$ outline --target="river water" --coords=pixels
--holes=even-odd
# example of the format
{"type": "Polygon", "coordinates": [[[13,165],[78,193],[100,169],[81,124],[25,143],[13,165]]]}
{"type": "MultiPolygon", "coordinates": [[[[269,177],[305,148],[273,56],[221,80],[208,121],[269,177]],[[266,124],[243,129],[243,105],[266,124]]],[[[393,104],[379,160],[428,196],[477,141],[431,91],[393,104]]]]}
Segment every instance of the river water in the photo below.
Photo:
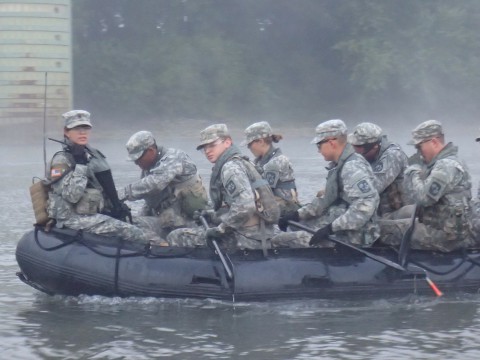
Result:
{"type": "MultiPolygon", "coordinates": [[[[24,232],[31,229],[33,217],[28,191],[32,176],[43,174],[42,146],[31,143],[26,147],[23,140],[8,142],[0,146],[0,163],[2,167],[0,197],[0,219],[3,225],[0,234],[0,319],[0,357],[4,359],[150,359],[154,358],[187,359],[429,359],[437,358],[474,359],[480,358],[480,294],[447,294],[441,298],[411,295],[399,298],[359,300],[323,300],[235,303],[207,300],[132,298],[123,299],[92,296],[69,297],[45,295],[23,284],[14,274],[19,270],[14,257],[16,243],[24,232]]],[[[302,201],[309,199],[324,182],[324,162],[310,143],[311,133],[281,143],[294,164],[302,201]]],[[[124,144],[130,133],[117,134],[107,145],[99,146],[109,159],[119,187],[138,177],[139,172],[135,165],[125,161],[124,144]]],[[[207,181],[211,166],[194,148],[196,138],[184,137],[173,141],[167,132],[160,135],[167,146],[182,148],[195,159],[202,174],[207,181]]],[[[464,158],[473,166],[473,148],[463,152],[464,158]]],[[[48,158],[57,148],[54,144],[48,144],[48,158]]],[[[98,136],[92,139],[92,144],[96,145],[105,141],[98,136]]],[[[472,172],[478,181],[480,168],[475,165],[472,172]]],[[[465,135],[464,143],[472,143],[471,134],[465,135]]],[[[459,137],[456,142],[462,144],[459,137]]]]}

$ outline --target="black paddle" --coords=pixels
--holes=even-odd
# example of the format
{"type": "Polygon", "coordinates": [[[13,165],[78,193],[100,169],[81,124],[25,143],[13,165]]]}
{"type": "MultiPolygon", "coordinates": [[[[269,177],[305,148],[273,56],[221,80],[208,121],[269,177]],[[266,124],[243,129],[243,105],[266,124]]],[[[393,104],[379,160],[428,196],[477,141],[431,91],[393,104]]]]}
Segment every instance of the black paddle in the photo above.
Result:
{"type": "MultiPolygon", "coordinates": [[[[214,246],[215,250],[217,253],[225,269],[227,276],[227,278],[232,280],[233,278],[233,273],[229,266],[228,265],[224,256],[219,246],[216,241],[217,240],[212,239],[211,241],[214,246]]],[[[206,220],[204,216],[198,216],[201,221],[203,226],[204,226],[205,230],[209,228],[208,222],[206,220]]]]}
{"type": "MultiPolygon", "coordinates": [[[[400,265],[392,261],[380,256],[371,253],[363,249],[351,244],[342,241],[338,239],[333,235],[328,238],[328,239],[333,242],[351,249],[361,253],[370,258],[385,265],[396,269],[405,272],[409,270],[400,265]]],[[[315,230],[298,222],[292,221],[288,221],[289,224],[312,234],[316,232],[315,230]]]]}
{"type": "Polygon", "coordinates": [[[412,236],[415,226],[415,221],[417,214],[417,212],[420,208],[415,204],[413,213],[411,217],[411,220],[409,228],[406,231],[402,237],[400,245],[398,257],[398,261],[402,266],[406,266],[407,264],[407,259],[410,247],[411,240],[412,236]]]}

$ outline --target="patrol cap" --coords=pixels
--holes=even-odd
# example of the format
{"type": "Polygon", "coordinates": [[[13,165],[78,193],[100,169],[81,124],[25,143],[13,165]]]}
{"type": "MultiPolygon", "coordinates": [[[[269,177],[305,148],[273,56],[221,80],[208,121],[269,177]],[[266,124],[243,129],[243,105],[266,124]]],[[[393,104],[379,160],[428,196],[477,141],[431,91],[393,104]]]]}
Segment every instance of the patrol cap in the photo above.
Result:
{"type": "Polygon", "coordinates": [[[131,136],[127,142],[126,147],[128,154],[129,159],[133,161],[139,159],[148,148],[156,144],[155,138],[151,132],[147,131],[139,131],[131,136]]]}
{"type": "Polygon", "coordinates": [[[334,137],[347,134],[347,128],[345,124],[342,120],[338,119],[332,119],[334,120],[329,120],[321,123],[316,127],[315,132],[316,136],[311,142],[312,144],[316,144],[327,138],[334,137]]]}
{"type": "Polygon", "coordinates": [[[407,143],[410,145],[417,145],[433,138],[444,134],[442,127],[442,125],[439,121],[435,120],[429,120],[422,123],[415,128],[412,132],[412,139],[407,143]]]}
{"type": "Polygon", "coordinates": [[[62,115],[65,121],[65,128],[70,129],[71,129],[78,126],[84,125],[92,127],[92,125],[90,119],[90,113],[84,110],[72,110],[63,114],[62,115]]]}
{"type": "Polygon", "coordinates": [[[271,127],[268,122],[264,121],[260,121],[251,125],[245,129],[245,133],[246,139],[240,144],[243,146],[247,145],[256,140],[269,137],[274,135],[271,127]]]}
{"type": "Polygon", "coordinates": [[[213,142],[221,138],[229,137],[230,135],[227,128],[226,124],[215,124],[209,126],[200,132],[200,143],[196,149],[199,150],[204,146],[213,142]]]}
{"type": "Polygon", "coordinates": [[[348,142],[353,145],[359,146],[367,144],[377,143],[381,138],[382,134],[382,129],[374,123],[364,122],[359,124],[354,128],[352,133],[348,135],[348,142]]]}

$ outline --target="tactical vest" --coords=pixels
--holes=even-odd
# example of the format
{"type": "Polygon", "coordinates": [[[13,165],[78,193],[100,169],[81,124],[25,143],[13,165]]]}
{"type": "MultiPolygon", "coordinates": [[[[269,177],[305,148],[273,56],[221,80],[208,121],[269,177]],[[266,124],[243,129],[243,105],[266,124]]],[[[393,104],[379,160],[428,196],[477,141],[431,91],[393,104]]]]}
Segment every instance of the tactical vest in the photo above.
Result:
{"type": "MultiPolygon", "coordinates": [[[[346,162],[354,160],[356,157],[360,157],[361,161],[366,161],[362,156],[356,153],[351,145],[347,144],[338,161],[336,164],[331,164],[328,170],[327,181],[324,196],[316,199],[319,205],[319,209],[317,212],[317,216],[321,216],[330,206],[336,206],[348,209],[349,205],[347,197],[343,190],[343,186],[340,175],[346,162]]],[[[357,242],[361,245],[369,245],[375,241],[378,237],[378,227],[374,221],[376,217],[375,213],[370,220],[356,233],[353,233],[348,236],[358,238],[357,242]]]]}
{"type": "MultiPolygon", "coordinates": [[[[282,153],[281,149],[272,147],[269,150],[263,157],[255,159],[254,163],[260,174],[265,178],[264,168],[266,164],[268,164],[273,158],[278,157],[283,154],[282,153]]],[[[296,190],[296,185],[294,179],[286,181],[280,180],[278,173],[273,179],[266,178],[274,194],[278,196],[282,196],[275,192],[276,189],[287,190],[296,190]]]]}
{"type": "MultiPolygon", "coordinates": [[[[380,199],[377,215],[381,216],[384,214],[397,210],[406,205],[404,200],[403,189],[403,169],[397,177],[390,185],[386,187],[382,193],[379,193],[380,199]]],[[[400,146],[394,143],[388,142],[384,136],[381,143],[381,147],[378,155],[378,159],[380,159],[385,151],[392,149],[396,150],[401,151],[400,146]]],[[[377,163],[374,162],[371,164],[375,175],[378,170],[376,170],[377,163]]]]}
{"type": "Polygon", "coordinates": [[[62,227],[65,220],[73,215],[93,215],[100,212],[106,207],[110,207],[110,203],[105,197],[102,187],[96,178],[94,173],[110,169],[105,157],[100,151],[87,146],[89,161],[86,175],[88,179],[87,186],[83,194],[77,203],[71,203],[62,198],[63,187],[58,183],[70,172],[74,169],[75,163],[72,155],[65,149],[56,153],[52,158],[51,164],[51,169],[48,180],[50,185],[47,210],[49,217],[57,220],[57,226],[62,227]],[[61,172],[61,176],[54,178],[52,172],[58,168],[61,172]],[[56,157],[65,157],[59,160],[60,167],[54,166],[56,157]]]}
{"type": "Polygon", "coordinates": [[[343,197],[343,191],[339,191],[344,187],[340,184],[339,175],[345,163],[351,159],[356,155],[351,145],[347,144],[345,148],[337,162],[338,163],[331,163],[327,168],[328,172],[326,182],[325,191],[324,195],[317,200],[318,202],[317,216],[321,216],[330,206],[334,205],[338,205],[341,203],[347,204],[343,197]]]}
{"type": "Polygon", "coordinates": [[[273,193],[280,208],[282,214],[289,212],[298,210],[300,206],[298,199],[298,195],[296,187],[295,179],[285,180],[280,179],[281,176],[280,169],[273,169],[267,166],[271,163],[272,159],[277,158],[282,155],[281,149],[271,146],[265,155],[261,157],[257,157],[254,162],[259,172],[268,183],[271,188],[273,193]]]}
{"type": "Polygon", "coordinates": [[[463,173],[462,181],[455,185],[453,190],[439,199],[439,201],[431,206],[422,207],[420,211],[420,219],[424,224],[445,232],[447,240],[461,241],[470,235],[471,228],[470,221],[471,207],[470,209],[471,187],[471,183],[469,174],[462,163],[457,158],[457,149],[450,142],[437,156],[436,160],[429,164],[426,176],[429,176],[436,162],[442,159],[449,159],[453,160],[457,163],[456,168],[463,173]]]}
{"type": "Polygon", "coordinates": [[[256,214],[268,224],[276,224],[280,216],[280,210],[268,182],[260,175],[254,164],[249,161],[248,158],[241,155],[236,146],[232,145],[229,149],[227,149],[214,166],[210,183],[210,194],[215,210],[219,210],[224,201],[229,207],[233,200],[227,192],[224,196],[219,190],[221,181],[220,177],[221,169],[226,162],[235,159],[240,160],[245,167],[246,171],[252,190],[255,195],[256,214]]]}
{"type": "MultiPolygon", "coordinates": [[[[208,201],[208,197],[201,178],[198,173],[193,174],[184,174],[180,175],[182,182],[171,182],[162,190],[146,197],[145,201],[147,205],[153,213],[152,215],[159,215],[167,209],[177,204],[182,214],[191,218],[196,210],[201,210],[206,208],[208,201]]],[[[167,153],[168,149],[158,146],[158,155],[156,167],[161,160],[167,153]]],[[[149,169],[142,172],[142,178],[153,174],[149,169]]]]}
{"type": "Polygon", "coordinates": [[[247,174],[253,191],[255,195],[255,202],[258,215],[268,224],[277,224],[280,216],[280,210],[278,204],[268,183],[260,174],[257,170],[254,164],[249,161],[248,158],[240,157],[242,160],[247,170],[247,174]]]}

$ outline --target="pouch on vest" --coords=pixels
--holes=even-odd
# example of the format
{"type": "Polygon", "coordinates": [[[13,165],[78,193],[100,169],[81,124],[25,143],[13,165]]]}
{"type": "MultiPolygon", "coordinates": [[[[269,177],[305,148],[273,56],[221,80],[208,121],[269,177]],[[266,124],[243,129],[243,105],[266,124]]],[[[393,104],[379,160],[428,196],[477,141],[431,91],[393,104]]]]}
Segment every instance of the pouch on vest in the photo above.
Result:
{"type": "Polygon", "coordinates": [[[49,217],[47,212],[48,198],[49,184],[44,180],[36,179],[40,181],[35,181],[35,177],[32,184],[29,189],[33,208],[35,219],[37,225],[46,225],[49,220],[49,217]]]}
{"type": "Polygon", "coordinates": [[[87,188],[84,194],[79,201],[75,206],[75,212],[80,215],[92,215],[101,212],[104,206],[104,199],[101,191],[97,189],[93,188],[87,188]]]}
{"type": "Polygon", "coordinates": [[[275,224],[278,222],[280,215],[280,209],[270,186],[267,181],[263,179],[251,162],[242,158],[246,166],[249,179],[253,190],[255,194],[255,201],[258,215],[268,224],[275,224]]]}
{"type": "Polygon", "coordinates": [[[192,219],[195,211],[206,209],[205,208],[207,207],[208,199],[200,177],[197,176],[192,179],[194,181],[187,181],[186,184],[182,184],[176,187],[175,192],[176,196],[179,200],[181,211],[186,215],[192,219]]]}

